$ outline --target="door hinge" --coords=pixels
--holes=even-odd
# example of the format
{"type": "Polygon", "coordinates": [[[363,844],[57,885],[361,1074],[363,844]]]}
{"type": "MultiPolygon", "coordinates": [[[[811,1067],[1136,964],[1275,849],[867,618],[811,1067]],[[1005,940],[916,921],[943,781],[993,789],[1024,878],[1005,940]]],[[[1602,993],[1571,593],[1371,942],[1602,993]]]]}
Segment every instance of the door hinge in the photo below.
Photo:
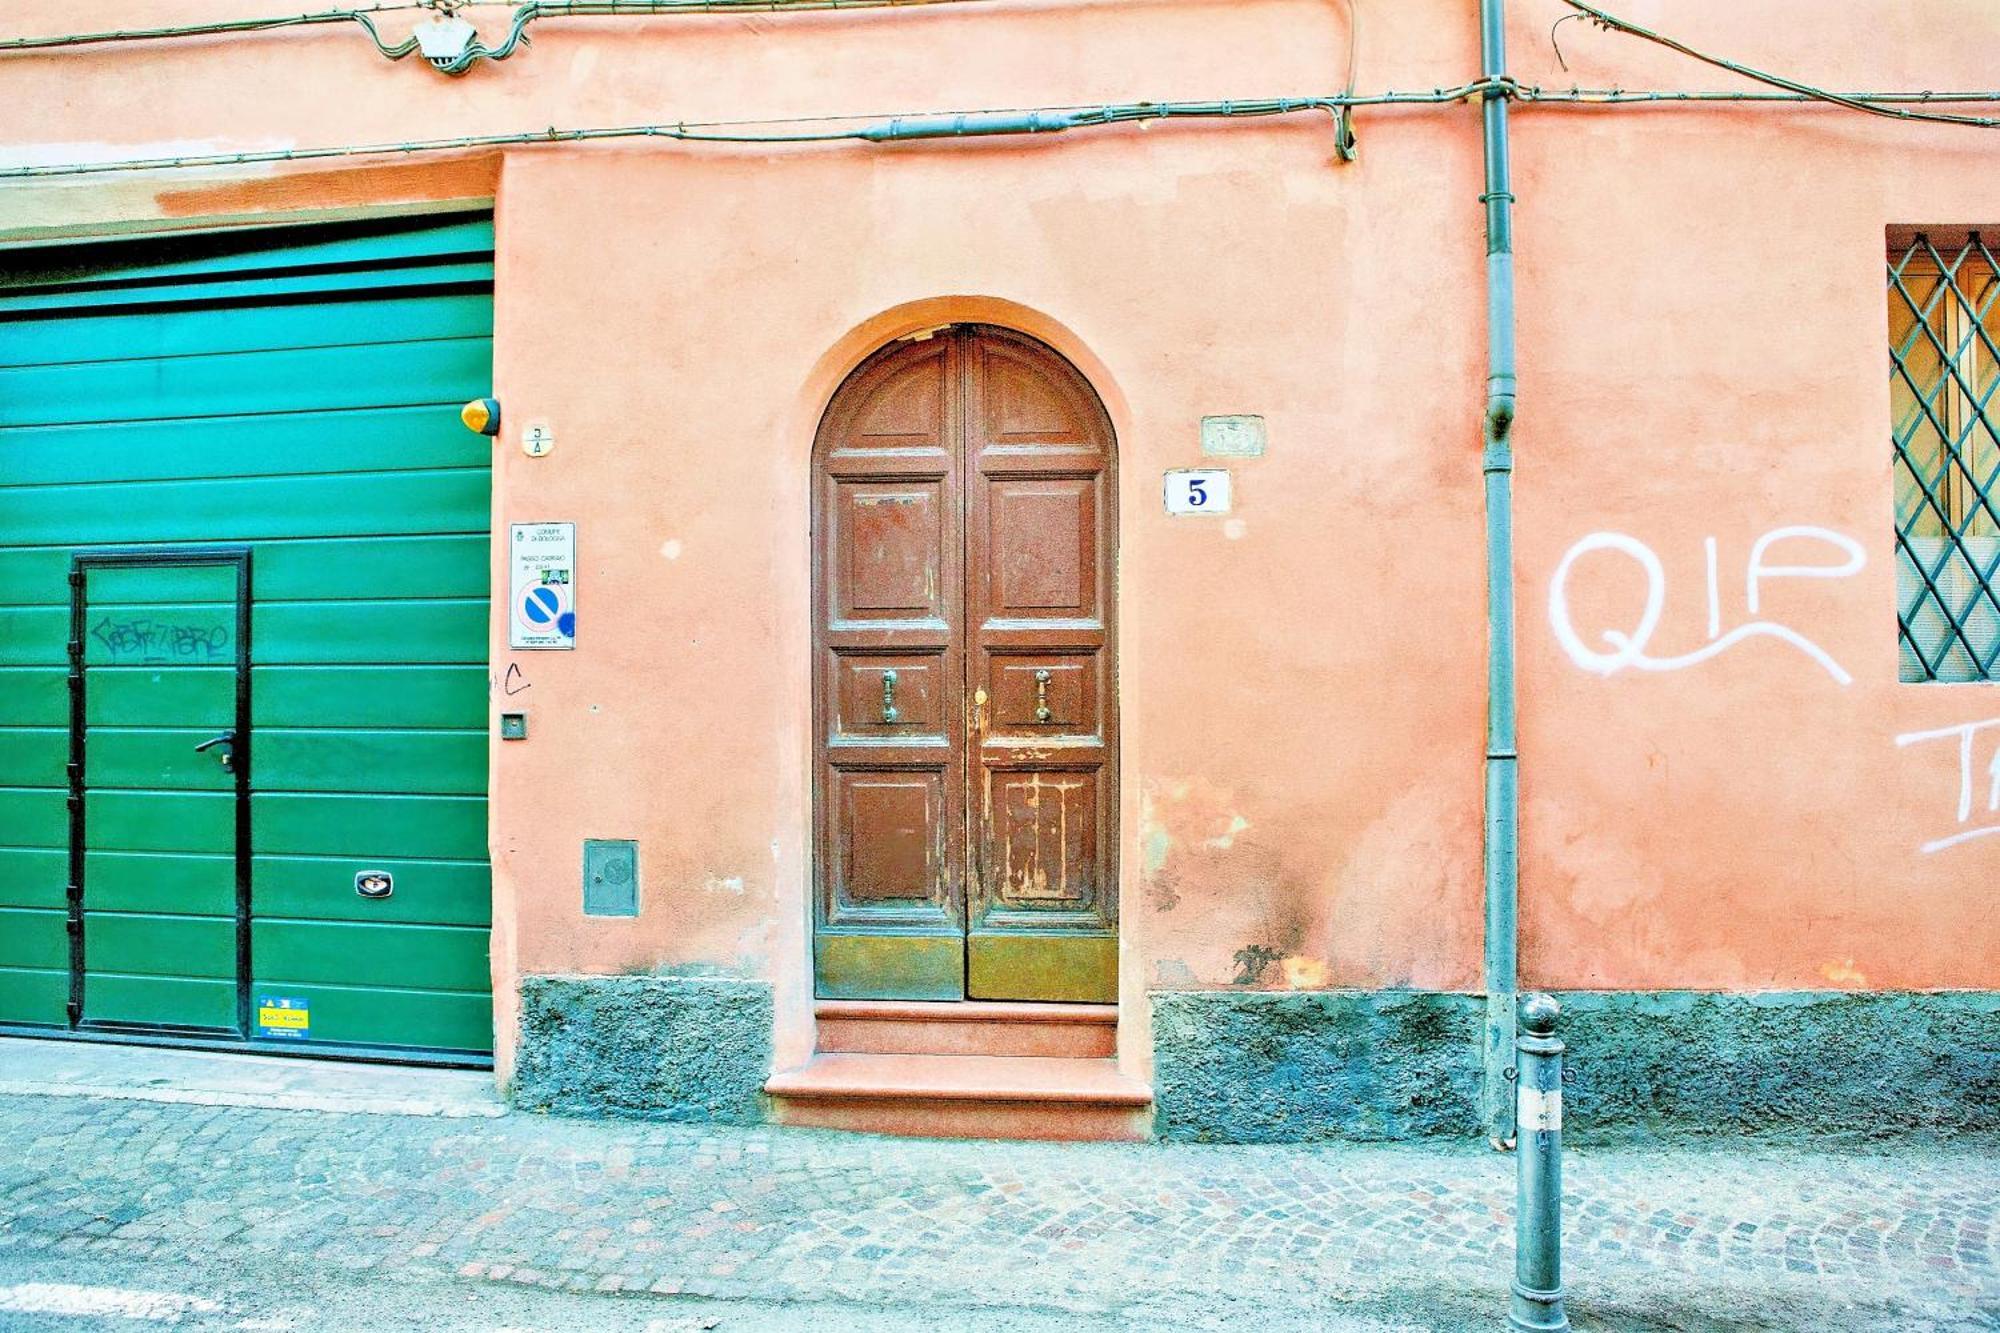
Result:
{"type": "Polygon", "coordinates": [[[81,1005],[74,1001],[68,1001],[65,1006],[68,1024],[73,1027],[80,1021],[81,1011],[81,1005]]]}
{"type": "Polygon", "coordinates": [[[75,762],[69,762],[65,764],[66,782],[73,788],[80,786],[82,779],[82,765],[75,762]]]}
{"type": "Polygon", "coordinates": [[[83,924],[81,918],[77,916],[70,916],[65,919],[65,927],[68,933],[73,936],[81,933],[83,924]]]}
{"type": "Polygon", "coordinates": [[[84,585],[85,573],[81,567],[72,567],[68,573],[67,577],[69,585],[73,588],[80,588],[84,585]]]}
{"type": "Polygon", "coordinates": [[[71,661],[80,663],[83,657],[83,644],[81,640],[71,639],[66,644],[67,654],[71,661]]]}

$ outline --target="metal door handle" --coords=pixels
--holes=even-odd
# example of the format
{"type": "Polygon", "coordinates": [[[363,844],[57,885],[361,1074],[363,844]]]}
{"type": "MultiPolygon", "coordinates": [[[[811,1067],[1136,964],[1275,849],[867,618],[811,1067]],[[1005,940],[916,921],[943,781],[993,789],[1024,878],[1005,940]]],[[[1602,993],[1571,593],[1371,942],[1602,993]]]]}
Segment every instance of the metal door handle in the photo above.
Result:
{"type": "Polygon", "coordinates": [[[1046,669],[1039,669],[1035,672],[1036,690],[1036,704],[1035,715],[1038,722],[1047,723],[1051,720],[1053,715],[1048,703],[1048,689],[1051,679],[1051,672],[1046,669]]]}
{"type": "Polygon", "coordinates": [[[899,720],[900,714],[895,701],[895,693],[899,675],[895,669],[889,669],[882,672],[882,688],[881,721],[885,724],[896,724],[899,720]]]}
{"type": "Polygon", "coordinates": [[[982,688],[977,688],[974,693],[973,702],[972,730],[975,738],[983,736],[985,729],[985,709],[987,701],[987,692],[982,688]]]}
{"type": "Polygon", "coordinates": [[[236,733],[232,728],[193,747],[195,753],[202,753],[214,748],[218,748],[218,756],[222,769],[226,772],[234,772],[234,762],[236,733]]]}

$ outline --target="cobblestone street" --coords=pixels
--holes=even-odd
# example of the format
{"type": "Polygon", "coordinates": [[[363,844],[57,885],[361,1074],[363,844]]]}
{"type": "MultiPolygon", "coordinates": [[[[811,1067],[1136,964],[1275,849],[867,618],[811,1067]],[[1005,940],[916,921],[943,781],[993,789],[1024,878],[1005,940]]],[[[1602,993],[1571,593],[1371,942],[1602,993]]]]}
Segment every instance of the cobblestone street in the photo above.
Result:
{"type": "MultiPolygon", "coordinates": [[[[208,1277],[277,1271],[352,1299],[361,1288],[388,1295],[379,1316],[312,1311],[233,1322],[227,1300],[171,1316],[198,1327],[542,1327],[751,1328],[791,1326],[773,1312],[802,1301],[830,1311],[797,1327],[1145,1328],[1484,1328],[1503,1310],[1511,1261],[1511,1159],[1469,1147],[1188,1147],[924,1142],[819,1133],[572,1121],[517,1114],[487,1120],[327,1113],[95,1098],[0,1095],[0,1326],[60,1327],[33,1293],[120,1276],[181,1292],[208,1277]],[[499,1323],[450,1323],[423,1308],[477,1309],[489,1296],[546,1302],[499,1323]]],[[[1977,1145],[1947,1149],[1574,1151],[1568,1159],[1568,1254],[1573,1315],[1584,1328],[2000,1329],[1993,1221],[2000,1208],[2000,1155],[1977,1145]]]]}

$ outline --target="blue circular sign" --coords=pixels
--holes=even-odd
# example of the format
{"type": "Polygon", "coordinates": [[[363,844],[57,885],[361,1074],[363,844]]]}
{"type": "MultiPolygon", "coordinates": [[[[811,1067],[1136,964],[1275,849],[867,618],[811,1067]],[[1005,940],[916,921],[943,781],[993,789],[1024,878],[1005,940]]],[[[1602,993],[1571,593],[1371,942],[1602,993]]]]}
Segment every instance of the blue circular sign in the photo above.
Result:
{"type": "Polygon", "coordinates": [[[542,627],[553,625],[561,614],[560,599],[555,589],[547,585],[542,585],[529,590],[524,598],[522,609],[523,618],[531,625],[542,627]]]}

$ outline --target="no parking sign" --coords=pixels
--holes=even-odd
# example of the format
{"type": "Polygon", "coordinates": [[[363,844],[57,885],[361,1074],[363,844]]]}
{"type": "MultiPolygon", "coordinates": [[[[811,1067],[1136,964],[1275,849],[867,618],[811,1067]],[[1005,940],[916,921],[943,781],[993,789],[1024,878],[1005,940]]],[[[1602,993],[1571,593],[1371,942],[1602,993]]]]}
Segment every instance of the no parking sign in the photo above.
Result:
{"type": "Polygon", "coordinates": [[[575,570],[575,523],[569,522],[510,524],[509,537],[511,573],[510,614],[510,647],[517,649],[571,649],[575,642],[574,574],[575,570]]]}

